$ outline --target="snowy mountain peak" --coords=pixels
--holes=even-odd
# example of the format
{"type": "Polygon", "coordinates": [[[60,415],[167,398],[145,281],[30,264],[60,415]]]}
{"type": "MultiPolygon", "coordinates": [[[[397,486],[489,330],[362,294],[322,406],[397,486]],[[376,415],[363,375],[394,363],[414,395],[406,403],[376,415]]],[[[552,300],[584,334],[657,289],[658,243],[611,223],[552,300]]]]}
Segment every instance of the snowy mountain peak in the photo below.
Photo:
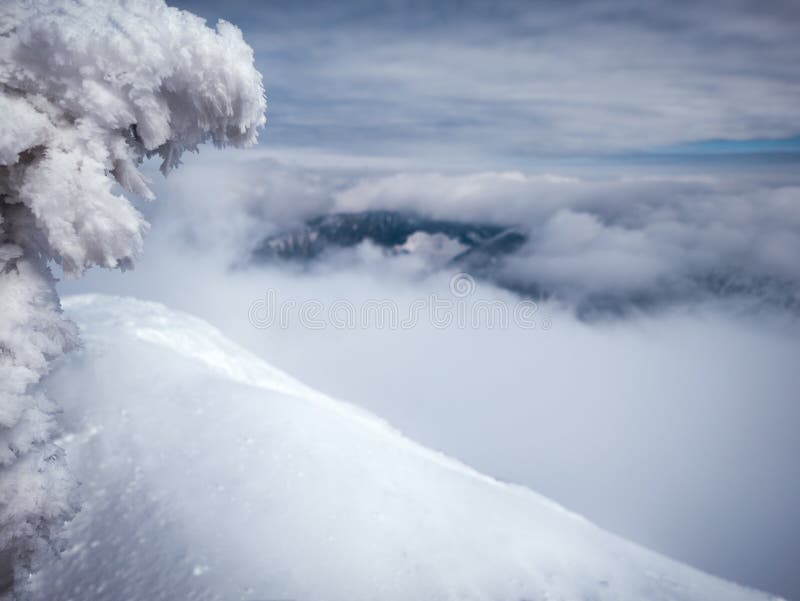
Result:
{"type": "Polygon", "coordinates": [[[423,600],[759,601],[771,597],[714,578],[621,540],[525,488],[499,483],[409,440],[376,418],[310,389],[231,342],[209,324],[159,305],[130,299],[92,296],[68,299],[64,306],[81,327],[85,347],[57,369],[47,383],[51,394],[63,400],[67,435],[63,440],[72,468],[83,483],[84,509],[68,528],[70,546],[59,560],[48,561],[30,583],[32,598],[58,601],[74,599],[142,601],[156,599],[230,600],[293,599],[300,601],[423,600]]]}

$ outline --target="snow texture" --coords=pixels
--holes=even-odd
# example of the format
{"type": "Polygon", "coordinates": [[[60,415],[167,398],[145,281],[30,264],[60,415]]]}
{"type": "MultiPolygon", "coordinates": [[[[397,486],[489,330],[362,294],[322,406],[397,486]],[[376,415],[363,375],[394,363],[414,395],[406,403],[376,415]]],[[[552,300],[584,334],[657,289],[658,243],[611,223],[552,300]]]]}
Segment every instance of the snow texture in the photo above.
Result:
{"type": "Polygon", "coordinates": [[[51,530],[74,513],[70,480],[61,451],[48,442],[56,429],[53,405],[35,387],[53,360],[75,343],[74,330],[61,314],[47,262],[56,261],[67,275],[75,276],[94,265],[110,268],[128,267],[141,248],[146,223],[124,194],[124,190],[149,200],[153,196],[137,167],[145,157],[160,156],[164,174],[179,164],[182,153],[210,140],[217,146],[254,144],[257,130],[264,124],[265,99],[260,75],[253,66],[253,55],[237,28],[221,20],[213,31],[200,18],[167,6],[160,0],[101,1],[83,0],[44,0],[35,2],[2,2],[0,11],[0,597],[8,593],[13,571],[26,568],[37,545],[51,538],[51,530]]]}
{"type": "Polygon", "coordinates": [[[623,541],[525,488],[494,481],[436,452],[425,449],[363,411],[315,392],[225,339],[216,329],[197,319],[153,303],[115,297],[81,296],[64,301],[68,312],[80,325],[86,347],[70,355],[46,382],[50,391],[63,400],[67,433],[62,442],[84,487],[85,509],[67,527],[70,546],[59,560],[43,566],[30,582],[29,592],[34,600],[133,601],[180,599],[233,601],[277,599],[347,601],[469,600],[680,601],[760,601],[770,596],[733,585],[623,541]]]}

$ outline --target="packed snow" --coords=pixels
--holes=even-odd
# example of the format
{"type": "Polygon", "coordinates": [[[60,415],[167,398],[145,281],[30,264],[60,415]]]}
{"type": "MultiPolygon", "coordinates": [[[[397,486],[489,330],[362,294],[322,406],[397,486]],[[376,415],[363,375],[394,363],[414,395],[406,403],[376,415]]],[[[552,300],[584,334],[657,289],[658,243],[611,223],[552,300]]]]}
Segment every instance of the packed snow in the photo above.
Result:
{"type": "Polygon", "coordinates": [[[83,348],[65,357],[45,383],[50,394],[62,400],[66,435],[58,442],[66,449],[71,467],[82,484],[83,509],[65,530],[69,546],[59,559],[47,559],[27,585],[33,600],[52,601],[254,600],[287,599],[317,601],[480,599],[484,600],[701,601],[758,601],[771,597],[719,580],[615,537],[530,490],[493,480],[436,452],[424,448],[360,409],[318,393],[233,343],[207,323],[157,304],[118,297],[80,296],[66,299],[65,308],[81,329],[83,348]]]}

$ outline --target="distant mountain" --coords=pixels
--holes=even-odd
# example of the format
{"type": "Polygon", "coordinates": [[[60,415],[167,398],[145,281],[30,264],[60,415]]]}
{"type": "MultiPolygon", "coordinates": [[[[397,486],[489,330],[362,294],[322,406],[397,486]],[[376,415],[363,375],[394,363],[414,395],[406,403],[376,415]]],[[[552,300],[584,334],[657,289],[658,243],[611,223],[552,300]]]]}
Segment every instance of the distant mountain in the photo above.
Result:
{"type": "Polygon", "coordinates": [[[351,248],[368,241],[390,254],[417,254],[433,268],[449,268],[462,271],[533,300],[559,299],[573,306],[577,315],[588,320],[611,315],[622,315],[632,310],[656,310],[680,302],[697,302],[707,299],[733,299],[742,310],[781,309],[800,315],[800,290],[795,282],[766,276],[756,276],[735,266],[667,277],[655,285],[644,285],[638,289],[598,289],[584,288],[581,281],[547,282],[506,268],[506,259],[515,255],[529,240],[527,230],[512,226],[468,221],[434,219],[406,212],[382,210],[326,214],[309,219],[301,226],[264,238],[251,254],[251,262],[266,263],[279,261],[312,262],[331,250],[351,248]]]}
{"type": "Polygon", "coordinates": [[[463,221],[431,219],[408,213],[381,210],[350,213],[338,213],[320,216],[308,220],[302,227],[277,234],[264,239],[253,251],[253,260],[260,262],[278,260],[291,260],[308,261],[316,258],[328,250],[353,247],[367,241],[394,253],[409,253],[420,252],[436,256],[441,259],[488,264],[498,257],[516,251],[528,238],[512,228],[501,225],[463,221]]]}
{"type": "Polygon", "coordinates": [[[482,272],[498,263],[503,257],[514,253],[528,241],[527,236],[513,228],[507,228],[488,239],[484,240],[459,254],[452,259],[451,263],[462,266],[476,272],[482,272]]]}

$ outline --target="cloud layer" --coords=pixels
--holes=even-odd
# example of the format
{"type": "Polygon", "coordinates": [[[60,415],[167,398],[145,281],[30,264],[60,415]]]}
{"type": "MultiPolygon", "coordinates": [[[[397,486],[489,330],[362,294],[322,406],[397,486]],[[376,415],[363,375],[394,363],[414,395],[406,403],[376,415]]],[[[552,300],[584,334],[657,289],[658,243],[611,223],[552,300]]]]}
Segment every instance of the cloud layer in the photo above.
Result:
{"type": "Polygon", "coordinates": [[[735,1],[641,3],[630,0],[606,0],[599,2],[420,2],[274,3],[258,12],[244,2],[226,3],[225,7],[189,0],[181,4],[215,19],[220,12],[243,25],[256,50],[259,66],[270,79],[272,108],[269,144],[357,151],[366,154],[396,153],[421,157],[437,165],[526,160],[536,156],[637,151],[696,141],[784,138],[800,135],[800,75],[800,17],[796,3],[735,1]]]}
{"type": "MultiPolygon", "coordinates": [[[[475,274],[537,299],[549,298],[563,303],[583,315],[621,313],[631,309],[660,309],[677,304],[716,299],[732,300],[737,308],[783,308],[795,313],[800,309],[800,269],[795,258],[800,255],[800,179],[790,167],[714,168],[674,171],[662,167],[620,172],[598,167],[579,175],[568,170],[552,173],[493,172],[453,173],[406,171],[395,173],[297,168],[262,159],[218,165],[188,166],[193,175],[172,192],[168,181],[166,196],[189,194],[193,201],[157,208],[168,213],[183,239],[201,241],[213,227],[215,243],[228,244],[232,262],[242,265],[250,251],[269,235],[291,230],[307,219],[330,213],[387,210],[411,213],[430,218],[496,224],[513,228],[528,238],[526,245],[487,271],[477,266],[475,274]]],[[[331,269],[350,268],[368,258],[385,270],[399,262],[390,257],[356,252],[349,258],[338,253],[326,266],[331,269]]],[[[326,269],[324,259],[316,268],[326,269]]]]}

